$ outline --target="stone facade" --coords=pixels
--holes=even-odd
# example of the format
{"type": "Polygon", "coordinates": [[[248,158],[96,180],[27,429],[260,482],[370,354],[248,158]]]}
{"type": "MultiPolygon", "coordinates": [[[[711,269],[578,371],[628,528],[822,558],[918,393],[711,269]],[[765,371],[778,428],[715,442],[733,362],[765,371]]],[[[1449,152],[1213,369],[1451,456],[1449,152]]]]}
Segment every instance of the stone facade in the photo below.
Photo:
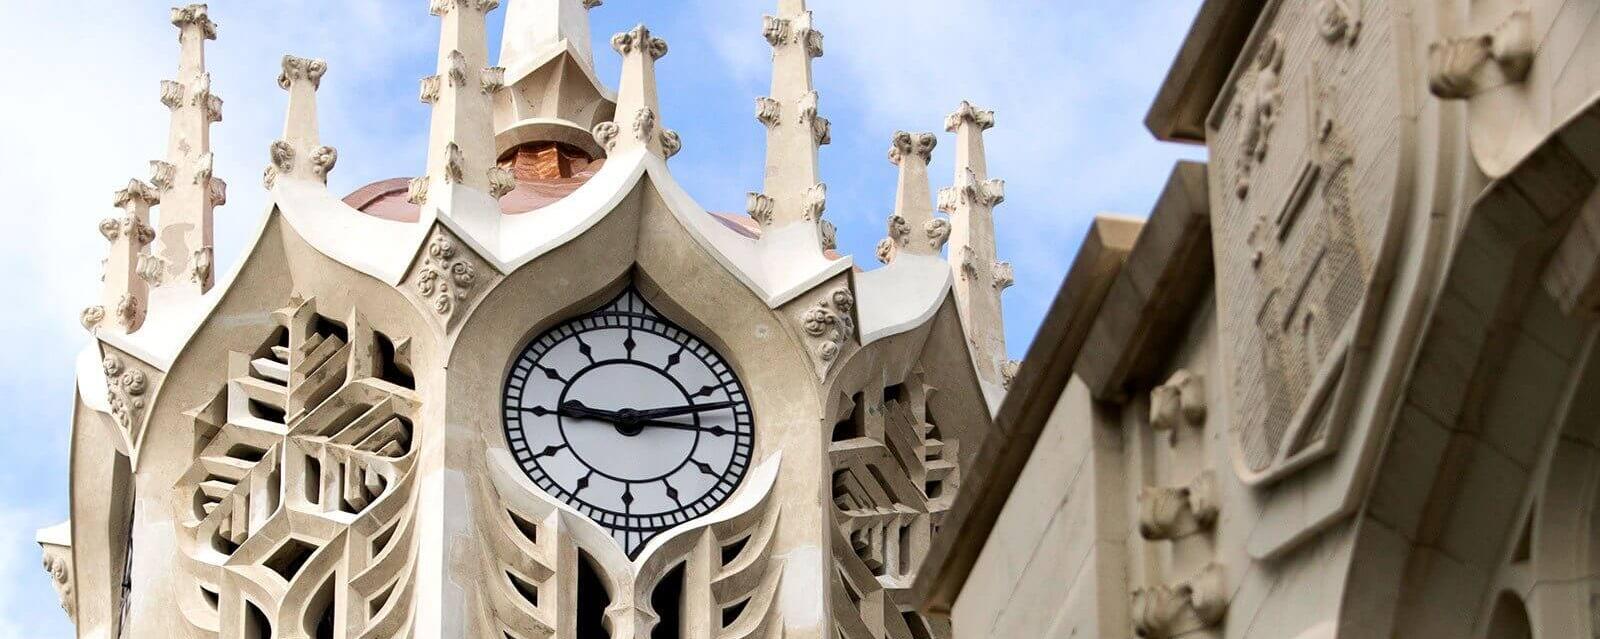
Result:
{"type": "Polygon", "coordinates": [[[934,543],[917,587],[929,611],[950,616],[956,637],[1509,638],[1576,639],[1600,636],[1600,473],[1595,324],[1597,179],[1600,175],[1600,36],[1595,7],[1559,1],[1385,2],[1370,0],[1207,0],[1147,122],[1159,139],[1206,145],[1208,164],[1181,163],[1147,221],[1099,219],[996,417],[993,431],[934,543]]]}
{"type": "Polygon", "coordinates": [[[432,114],[427,163],[419,176],[378,182],[342,199],[329,192],[326,178],[345,158],[320,140],[317,89],[338,77],[325,61],[284,56],[278,84],[289,94],[284,134],[262,155],[272,206],[238,267],[215,277],[210,220],[226,189],[212,174],[208,128],[221,119],[202,50],[218,33],[204,4],[172,10],[182,46],[179,79],[163,85],[174,141],[148,183],[135,181],[115,197],[121,213],[99,227],[112,244],[101,302],[82,314],[93,341],[80,357],[72,434],[71,521],[39,532],[45,566],[80,637],[236,639],[447,637],[949,638],[949,623],[921,612],[911,587],[988,431],[1008,377],[998,299],[1012,277],[995,252],[991,214],[1003,191],[986,173],[982,137],[994,114],[964,104],[948,124],[959,140],[956,187],[937,198],[928,174],[935,137],[898,133],[889,144],[901,177],[883,267],[865,272],[835,250],[816,150],[832,138],[810,75],[824,40],[804,0],[782,0],[759,32],[774,49],[773,87],[751,127],[768,135],[767,179],[745,216],[706,213],[674,180],[667,162],[684,144],[658,100],[655,65],[670,62],[668,43],[644,25],[608,40],[624,69],[615,91],[595,77],[587,14],[600,0],[509,0],[503,57],[491,67],[485,21],[501,0],[432,0],[442,31],[437,67],[418,87],[432,114]],[[580,378],[609,366],[680,386],[680,406],[616,382],[576,402],[580,378]],[[668,473],[642,480],[623,476],[615,464],[654,464],[684,437],[694,445],[668,473]],[[575,369],[528,354],[560,351],[588,361],[575,369]],[[697,471],[713,478],[693,507],[684,504],[697,471]],[[561,389],[557,405],[530,400],[539,384],[561,389]],[[970,260],[945,260],[946,241],[970,260]],[[561,444],[530,445],[558,430],[561,444]],[[714,382],[688,387],[695,369],[714,382]],[[640,511],[651,499],[674,509],[640,511]]]}

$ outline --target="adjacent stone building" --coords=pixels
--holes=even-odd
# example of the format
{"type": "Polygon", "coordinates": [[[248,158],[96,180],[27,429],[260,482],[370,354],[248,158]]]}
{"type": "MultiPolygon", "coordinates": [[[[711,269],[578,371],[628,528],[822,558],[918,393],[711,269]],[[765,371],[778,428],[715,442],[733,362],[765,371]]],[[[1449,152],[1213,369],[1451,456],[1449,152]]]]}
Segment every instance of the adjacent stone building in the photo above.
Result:
{"type": "Polygon", "coordinates": [[[212,212],[226,196],[213,157],[208,133],[223,115],[203,60],[217,29],[205,4],[172,10],[182,49],[177,77],[160,85],[172,116],[169,152],[114,198],[120,212],[99,225],[111,245],[101,296],[81,317],[93,340],[79,357],[71,440],[70,521],[39,532],[46,564],[79,637],[103,639],[434,638],[948,638],[949,624],[922,614],[911,590],[915,575],[981,444],[1009,375],[998,300],[1013,278],[996,254],[991,214],[1005,188],[987,175],[983,139],[994,114],[963,103],[946,124],[955,141],[954,186],[935,195],[928,173],[938,139],[933,133],[898,133],[888,143],[900,182],[878,268],[863,270],[836,252],[817,150],[832,138],[810,75],[825,42],[803,0],[786,0],[749,35],[773,46],[772,95],[756,100],[752,135],[767,134],[766,180],[742,214],[707,213],[674,180],[667,161],[685,145],[660,105],[654,71],[670,48],[644,25],[608,40],[623,66],[615,91],[595,76],[587,15],[601,0],[509,0],[499,63],[491,67],[485,19],[501,0],[431,0],[442,29],[436,73],[420,81],[420,98],[433,108],[426,163],[418,177],[380,181],[341,198],[326,183],[343,157],[320,139],[316,100],[321,83],[339,81],[323,60],[284,56],[279,84],[289,95],[284,133],[263,156],[271,205],[237,268],[219,273],[213,262],[212,212]]]}
{"type": "Polygon", "coordinates": [[[1105,216],[1091,231],[920,573],[917,590],[931,612],[950,616],[956,637],[1108,637],[1589,639],[1600,635],[1600,356],[1595,319],[1600,308],[1600,4],[1556,0],[1206,0],[1146,123],[1158,139],[1205,145],[1207,164],[1180,163],[1146,222],[1105,216]]]}

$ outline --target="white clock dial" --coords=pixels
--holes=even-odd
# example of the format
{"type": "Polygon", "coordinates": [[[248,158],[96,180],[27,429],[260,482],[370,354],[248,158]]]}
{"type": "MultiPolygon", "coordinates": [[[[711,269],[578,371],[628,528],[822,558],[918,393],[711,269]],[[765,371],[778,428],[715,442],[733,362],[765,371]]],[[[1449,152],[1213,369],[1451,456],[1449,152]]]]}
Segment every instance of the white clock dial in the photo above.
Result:
{"type": "Polygon", "coordinates": [[[609,530],[632,558],[655,536],[711,512],[730,497],[750,467],[754,441],[752,410],[743,387],[727,362],[709,345],[663,318],[631,288],[605,307],[564,323],[532,340],[514,361],[506,382],[503,404],[505,431],[511,451],[533,483],[609,530]]]}

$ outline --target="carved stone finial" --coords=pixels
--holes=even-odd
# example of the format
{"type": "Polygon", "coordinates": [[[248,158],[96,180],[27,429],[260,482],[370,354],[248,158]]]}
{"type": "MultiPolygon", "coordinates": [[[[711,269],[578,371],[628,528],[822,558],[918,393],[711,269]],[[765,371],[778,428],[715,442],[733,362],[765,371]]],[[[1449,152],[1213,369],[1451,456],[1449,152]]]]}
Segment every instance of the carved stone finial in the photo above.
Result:
{"type": "Polygon", "coordinates": [[[931,162],[933,152],[937,144],[937,138],[931,133],[920,133],[914,134],[899,130],[894,136],[888,157],[893,164],[900,165],[906,156],[911,155],[920,156],[925,164],[931,162]]]}
{"type": "Polygon", "coordinates": [[[957,132],[962,124],[966,122],[971,122],[981,131],[985,131],[995,127],[995,113],[991,110],[981,110],[968,101],[963,101],[956,111],[949,115],[946,120],[946,131],[953,133],[957,132]]]}
{"type": "Polygon", "coordinates": [[[320,82],[329,68],[325,60],[302,58],[290,55],[285,55],[282,60],[282,70],[278,79],[279,86],[284,90],[288,90],[294,81],[300,80],[309,81],[314,89],[320,89],[320,82]]]}
{"type": "Polygon", "coordinates": [[[135,179],[129,181],[128,185],[114,194],[113,205],[124,210],[130,210],[135,207],[147,207],[160,203],[160,197],[155,188],[141,181],[135,179]]]}
{"type": "Polygon", "coordinates": [[[208,13],[208,6],[204,4],[191,4],[184,7],[171,9],[171,23],[181,30],[193,26],[198,27],[205,40],[216,40],[217,36],[216,24],[210,20],[208,13]]]}
{"type": "Polygon", "coordinates": [[[631,30],[613,35],[611,42],[613,49],[620,54],[626,56],[637,49],[646,53],[654,60],[659,60],[667,54],[669,49],[667,42],[660,38],[654,37],[646,25],[640,24],[631,30]]]}

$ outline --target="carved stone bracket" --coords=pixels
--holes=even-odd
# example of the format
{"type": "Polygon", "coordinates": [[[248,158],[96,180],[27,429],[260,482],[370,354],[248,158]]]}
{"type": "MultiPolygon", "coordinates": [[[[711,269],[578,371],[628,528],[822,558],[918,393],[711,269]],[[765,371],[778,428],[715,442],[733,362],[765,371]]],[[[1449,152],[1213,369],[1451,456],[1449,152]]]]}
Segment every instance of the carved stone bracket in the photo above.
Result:
{"type": "Polygon", "coordinates": [[[759,97],[756,101],[756,116],[757,120],[769,128],[776,126],[780,123],[782,108],[781,102],[769,97],[759,97]]]}
{"type": "Polygon", "coordinates": [[[1185,370],[1181,370],[1174,374],[1167,383],[1152,390],[1150,406],[1150,423],[1152,428],[1158,431],[1170,432],[1180,425],[1199,427],[1204,425],[1207,411],[1204,376],[1185,370]]]}
{"type": "Polygon", "coordinates": [[[1535,46],[1531,13],[1524,9],[1513,12],[1502,24],[1484,33],[1448,38],[1431,44],[1429,48],[1429,87],[1436,97],[1452,100],[1466,99],[1494,86],[1519,83],[1525,80],[1532,64],[1535,46]]]}
{"type": "Polygon", "coordinates": [[[496,199],[500,199],[515,189],[517,185],[514,173],[509,169],[499,166],[489,168],[488,173],[491,195],[496,199]]]}
{"type": "Polygon", "coordinates": [[[1142,489],[1138,498],[1140,517],[1140,534],[1144,539],[1154,541],[1180,539],[1212,529],[1220,512],[1214,475],[1209,471],[1204,471],[1187,486],[1179,487],[1149,487],[1142,489]]]}
{"type": "Polygon", "coordinates": [[[1173,586],[1162,586],[1138,590],[1133,593],[1133,612],[1137,636],[1147,639],[1168,639],[1216,626],[1225,616],[1229,602],[1223,571],[1220,565],[1210,564],[1202,572],[1186,582],[1173,586]]]}
{"type": "Polygon", "coordinates": [[[426,104],[434,104],[438,102],[440,95],[442,80],[441,76],[437,75],[425,77],[420,80],[419,97],[420,101],[426,104]]]}

